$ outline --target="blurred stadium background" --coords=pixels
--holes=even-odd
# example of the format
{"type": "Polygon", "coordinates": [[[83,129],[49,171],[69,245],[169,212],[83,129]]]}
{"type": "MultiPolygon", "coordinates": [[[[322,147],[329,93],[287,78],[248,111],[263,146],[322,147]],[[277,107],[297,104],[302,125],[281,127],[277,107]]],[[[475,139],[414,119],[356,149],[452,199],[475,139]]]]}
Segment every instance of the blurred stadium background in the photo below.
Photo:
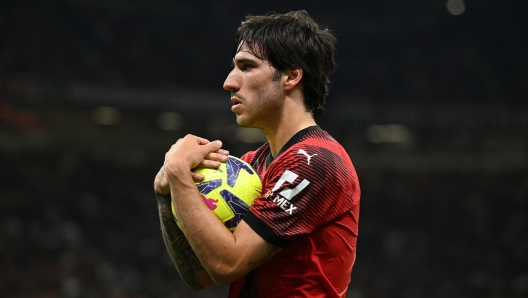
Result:
{"type": "Polygon", "coordinates": [[[3,0],[0,4],[0,297],[222,297],[228,288],[213,287],[201,293],[190,292],[181,282],[168,257],[161,239],[152,182],[170,145],[188,132],[224,141],[226,149],[238,156],[260,145],[263,138],[258,131],[236,127],[228,96],[221,86],[230,68],[230,56],[235,29],[246,14],[305,9],[320,23],[329,26],[338,37],[337,68],[325,112],[319,123],[346,147],[358,171],[362,188],[361,218],[357,260],[348,297],[528,297],[528,49],[524,16],[528,8],[525,2],[443,0],[421,1],[246,1],[199,1],[3,0]]]}

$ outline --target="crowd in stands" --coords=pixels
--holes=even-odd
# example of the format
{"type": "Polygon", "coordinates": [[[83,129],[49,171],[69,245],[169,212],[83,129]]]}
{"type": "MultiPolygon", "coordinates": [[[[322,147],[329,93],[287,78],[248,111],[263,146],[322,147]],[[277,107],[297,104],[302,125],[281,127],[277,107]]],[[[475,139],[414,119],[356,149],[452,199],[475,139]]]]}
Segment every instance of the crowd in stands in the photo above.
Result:
{"type": "MultiPolygon", "coordinates": [[[[192,292],[182,283],[165,250],[160,231],[156,204],[152,189],[152,180],[158,169],[157,165],[125,166],[109,162],[94,161],[91,157],[58,152],[22,153],[0,154],[2,166],[0,188],[0,297],[221,297],[227,293],[227,288],[213,287],[203,292],[192,292]]],[[[348,297],[524,297],[528,292],[528,240],[526,236],[528,232],[528,171],[449,172],[411,172],[358,169],[362,190],[360,229],[357,257],[348,297]]]]}
{"type": "MultiPolygon", "coordinates": [[[[238,3],[199,1],[174,1],[156,0],[147,2],[135,1],[58,1],[27,3],[32,1],[6,1],[0,5],[0,33],[3,43],[0,59],[0,75],[6,78],[21,76],[30,81],[42,79],[60,83],[77,82],[91,82],[104,84],[160,87],[171,85],[191,86],[195,88],[219,90],[229,70],[234,31],[246,14],[296,9],[281,1],[268,1],[267,5],[250,2],[238,3]]],[[[339,66],[332,80],[332,95],[339,94],[361,96],[371,101],[383,101],[388,99],[413,103],[502,101],[520,103],[528,91],[523,85],[523,77],[528,61],[525,54],[526,43],[523,38],[521,9],[500,2],[482,1],[468,5],[467,12],[459,16],[451,16],[440,2],[409,1],[405,3],[395,3],[389,7],[368,2],[321,3],[317,1],[306,1],[303,5],[320,23],[329,26],[338,38],[337,62],[339,66]]]]}

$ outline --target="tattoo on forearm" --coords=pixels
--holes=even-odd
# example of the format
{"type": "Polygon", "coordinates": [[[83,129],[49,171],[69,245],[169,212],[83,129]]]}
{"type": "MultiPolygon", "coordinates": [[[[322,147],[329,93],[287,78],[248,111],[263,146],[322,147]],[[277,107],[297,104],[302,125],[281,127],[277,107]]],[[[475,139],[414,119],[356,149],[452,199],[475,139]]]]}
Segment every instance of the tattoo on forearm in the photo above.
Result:
{"type": "Polygon", "coordinates": [[[250,261],[247,266],[252,270],[254,269],[267,260],[271,257],[278,251],[281,249],[280,247],[272,246],[268,252],[261,260],[257,261],[250,261]]]}
{"type": "Polygon", "coordinates": [[[206,288],[199,280],[197,272],[205,270],[182,232],[175,222],[170,208],[170,204],[166,205],[158,204],[163,236],[164,241],[170,256],[183,281],[191,288],[195,290],[200,290],[206,288]]]}

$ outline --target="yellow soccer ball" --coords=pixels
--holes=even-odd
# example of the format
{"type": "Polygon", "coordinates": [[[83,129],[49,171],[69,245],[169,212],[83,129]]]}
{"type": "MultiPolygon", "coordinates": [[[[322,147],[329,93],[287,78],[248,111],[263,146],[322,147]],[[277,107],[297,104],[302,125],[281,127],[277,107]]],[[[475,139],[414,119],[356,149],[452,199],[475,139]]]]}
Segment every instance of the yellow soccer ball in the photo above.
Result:
{"type": "MultiPolygon", "coordinates": [[[[203,168],[194,171],[204,175],[204,180],[196,184],[202,196],[204,201],[212,211],[224,224],[230,231],[234,231],[240,221],[248,211],[254,200],[261,195],[262,187],[262,183],[261,179],[255,170],[249,164],[242,160],[233,156],[229,155],[228,160],[217,169],[203,168]]],[[[172,212],[176,223],[180,226],[173,206],[171,202],[172,212]]]]}

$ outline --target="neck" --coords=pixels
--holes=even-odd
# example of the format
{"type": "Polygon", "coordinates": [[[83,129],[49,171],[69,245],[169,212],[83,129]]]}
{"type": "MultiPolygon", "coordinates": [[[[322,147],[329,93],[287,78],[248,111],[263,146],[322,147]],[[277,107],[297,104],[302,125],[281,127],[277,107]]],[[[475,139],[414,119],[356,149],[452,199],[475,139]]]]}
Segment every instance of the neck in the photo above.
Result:
{"type": "Polygon", "coordinates": [[[311,113],[305,111],[304,105],[297,105],[284,109],[283,115],[275,125],[266,127],[262,130],[266,137],[270,146],[272,156],[276,157],[282,148],[296,133],[305,128],[316,125],[316,123],[311,113]]]}

